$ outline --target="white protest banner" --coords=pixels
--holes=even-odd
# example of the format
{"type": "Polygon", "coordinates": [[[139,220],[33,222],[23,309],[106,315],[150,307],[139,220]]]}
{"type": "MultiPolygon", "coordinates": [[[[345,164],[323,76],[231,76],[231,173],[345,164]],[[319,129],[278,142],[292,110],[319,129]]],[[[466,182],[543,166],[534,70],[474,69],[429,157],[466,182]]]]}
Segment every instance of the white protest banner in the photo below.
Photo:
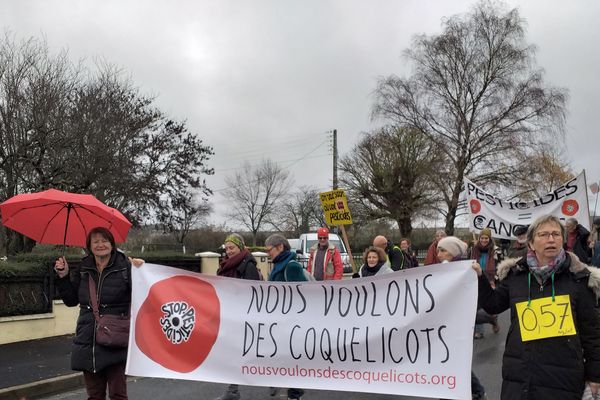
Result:
{"type": "Polygon", "coordinates": [[[537,217],[548,214],[554,215],[563,221],[572,217],[577,219],[579,223],[589,230],[589,210],[584,172],[576,177],[545,195],[530,202],[513,202],[501,199],[484,191],[468,179],[464,178],[464,185],[466,190],[467,202],[470,216],[469,221],[469,228],[471,232],[479,233],[483,228],[490,228],[493,238],[515,239],[514,229],[519,226],[526,226],[532,223],[537,217]]]}
{"type": "Polygon", "coordinates": [[[126,373],[130,375],[194,380],[249,385],[399,394],[454,399],[470,398],[470,376],[472,356],[472,334],[476,310],[477,288],[476,273],[470,268],[471,260],[406,270],[377,277],[325,282],[270,282],[241,280],[207,275],[151,264],[132,269],[132,322],[126,373]]]}

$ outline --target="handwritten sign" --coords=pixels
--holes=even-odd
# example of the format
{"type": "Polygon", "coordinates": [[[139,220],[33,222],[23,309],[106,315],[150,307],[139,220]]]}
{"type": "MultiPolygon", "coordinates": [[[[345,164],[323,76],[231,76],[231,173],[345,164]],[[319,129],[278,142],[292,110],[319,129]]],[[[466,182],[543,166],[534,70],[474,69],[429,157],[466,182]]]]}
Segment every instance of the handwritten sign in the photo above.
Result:
{"type": "Polygon", "coordinates": [[[320,193],[320,199],[324,212],[327,225],[332,226],[352,224],[352,219],[347,200],[344,190],[339,189],[331,191],[320,193]]]}
{"type": "Polygon", "coordinates": [[[478,233],[485,228],[490,228],[493,238],[512,239],[516,238],[515,230],[521,226],[526,226],[542,215],[551,214],[562,220],[572,217],[576,218],[581,224],[589,230],[589,215],[585,177],[584,172],[543,196],[528,202],[505,200],[485,191],[465,177],[464,184],[469,213],[469,228],[471,232],[478,233]]]}
{"type": "Polygon", "coordinates": [[[548,297],[532,300],[529,306],[527,301],[515,304],[518,316],[522,341],[529,341],[552,337],[575,335],[576,331],[572,315],[570,299],[569,295],[556,296],[553,302],[551,297],[548,297]]]}

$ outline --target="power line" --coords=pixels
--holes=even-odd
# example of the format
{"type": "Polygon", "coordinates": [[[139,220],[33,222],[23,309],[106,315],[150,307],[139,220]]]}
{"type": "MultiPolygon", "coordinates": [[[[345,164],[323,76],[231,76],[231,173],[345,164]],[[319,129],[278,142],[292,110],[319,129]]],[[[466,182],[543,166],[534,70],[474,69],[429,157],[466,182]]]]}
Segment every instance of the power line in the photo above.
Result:
{"type": "MultiPolygon", "coordinates": [[[[282,169],[287,170],[299,162],[306,159],[322,157],[328,156],[329,155],[325,155],[310,157],[309,156],[321,147],[328,140],[323,140],[325,141],[320,142],[317,146],[307,153],[305,154],[300,158],[293,160],[287,160],[292,163],[286,166],[282,166],[282,169]]],[[[213,190],[213,193],[220,192],[221,192],[228,189],[226,186],[225,188],[217,189],[213,190]]],[[[250,182],[250,184],[254,184],[259,182],[259,180],[255,180],[250,182]]],[[[243,166],[239,168],[236,169],[245,168],[247,168],[243,166]]]]}
{"type": "MultiPolygon", "coordinates": [[[[305,157],[297,159],[289,160],[281,160],[277,161],[273,160],[272,161],[278,164],[285,162],[291,162],[300,161],[304,159],[311,159],[324,157],[328,157],[331,155],[329,154],[320,154],[313,156],[309,157],[305,157]]],[[[220,172],[237,170],[244,169],[248,167],[255,167],[261,165],[261,163],[258,163],[254,164],[244,165],[237,167],[219,169],[215,169],[216,172],[220,172]]],[[[289,168],[289,166],[284,168],[285,169],[289,168]]],[[[264,159],[264,157],[261,158],[264,159]]]]}
{"type": "MultiPolygon", "coordinates": [[[[329,132],[318,132],[320,133],[304,134],[297,136],[289,136],[278,138],[269,138],[268,142],[271,144],[275,144],[279,146],[283,146],[297,144],[307,144],[312,142],[313,137],[323,136],[323,134],[327,134],[329,132]],[[277,140],[279,139],[287,139],[285,140],[277,140]]],[[[244,149],[227,153],[227,156],[232,156],[248,154],[248,153],[263,152],[265,147],[265,139],[247,140],[242,141],[243,148],[244,149]]]]}

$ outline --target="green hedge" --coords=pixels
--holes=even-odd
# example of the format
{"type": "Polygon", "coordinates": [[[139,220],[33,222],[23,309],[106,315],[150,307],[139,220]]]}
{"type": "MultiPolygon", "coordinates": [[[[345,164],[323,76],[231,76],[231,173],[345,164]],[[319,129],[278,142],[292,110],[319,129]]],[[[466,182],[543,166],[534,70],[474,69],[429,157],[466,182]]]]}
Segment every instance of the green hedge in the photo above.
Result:
{"type": "MultiPolygon", "coordinates": [[[[42,253],[29,253],[12,256],[4,261],[0,261],[0,277],[4,276],[35,275],[43,275],[46,271],[47,266],[53,264],[57,257],[61,256],[61,252],[44,252],[42,253]]],[[[126,253],[128,256],[140,258],[147,260],[153,259],[170,260],[200,259],[192,255],[179,252],[161,251],[163,252],[150,252],[138,253],[136,252],[126,253]]],[[[66,253],[65,256],[68,262],[78,262],[85,256],[79,252],[74,253],[66,253]]]]}
{"type": "Polygon", "coordinates": [[[48,269],[48,265],[53,261],[50,259],[42,259],[44,260],[10,261],[0,261],[0,278],[4,277],[25,276],[42,276],[46,274],[48,269]]]}

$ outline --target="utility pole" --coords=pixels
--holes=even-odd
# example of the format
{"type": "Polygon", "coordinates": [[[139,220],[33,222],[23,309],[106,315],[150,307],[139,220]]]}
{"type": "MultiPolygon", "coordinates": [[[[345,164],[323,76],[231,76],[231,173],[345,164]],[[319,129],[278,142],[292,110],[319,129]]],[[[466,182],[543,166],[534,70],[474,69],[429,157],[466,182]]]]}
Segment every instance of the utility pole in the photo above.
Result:
{"type": "MultiPolygon", "coordinates": [[[[337,129],[334,129],[332,134],[333,136],[332,144],[333,146],[333,190],[338,189],[338,173],[337,166],[338,160],[337,137],[337,129]]],[[[357,269],[353,258],[347,234],[344,225],[339,225],[338,228],[342,234],[342,238],[346,248],[351,266],[354,273],[356,273],[357,269]]]]}
{"type": "Polygon", "coordinates": [[[337,165],[338,160],[337,139],[337,129],[334,129],[333,132],[333,184],[333,188],[334,190],[338,188],[338,184],[337,165]]]}

